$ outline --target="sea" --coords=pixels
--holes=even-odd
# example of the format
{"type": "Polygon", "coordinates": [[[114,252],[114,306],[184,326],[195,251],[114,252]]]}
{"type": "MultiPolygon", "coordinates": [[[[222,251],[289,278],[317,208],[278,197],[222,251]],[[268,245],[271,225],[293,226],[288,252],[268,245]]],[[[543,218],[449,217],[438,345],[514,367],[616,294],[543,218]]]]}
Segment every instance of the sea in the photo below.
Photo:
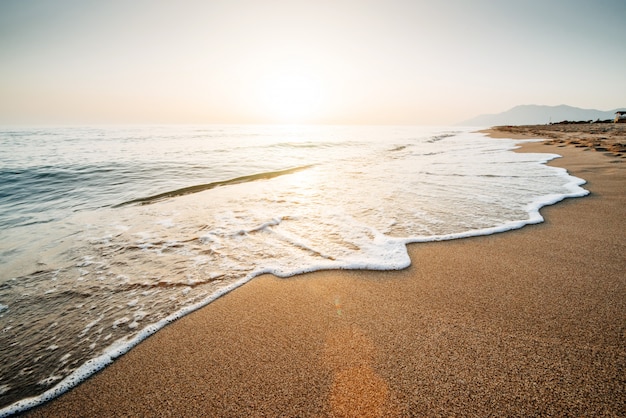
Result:
{"type": "Polygon", "coordinates": [[[103,368],[159,329],[267,272],[286,279],[296,274],[324,269],[397,270],[410,265],[406,244],[494,234],[543,221],[538,209],[566,198],[585,196],[584,181],[546,163],[559,155],[514,152],[520,141],[490,138],[472,128],[405,126],[330,126],[218,125],[196,126],[137,126],[0,127],[0,417],[17,413],[56,397],[103,368]]]}

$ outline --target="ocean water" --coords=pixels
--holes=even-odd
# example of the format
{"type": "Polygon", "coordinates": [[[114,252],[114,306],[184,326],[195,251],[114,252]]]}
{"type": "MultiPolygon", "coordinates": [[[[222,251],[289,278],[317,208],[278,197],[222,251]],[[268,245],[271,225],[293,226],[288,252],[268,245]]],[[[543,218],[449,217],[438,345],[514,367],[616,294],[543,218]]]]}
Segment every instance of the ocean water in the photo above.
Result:
{"type": "Polygon", "coordinates": [[[570,176],[565,170],[545,165],[557,155],[514,153],[515,141],[491,138],[459,127],[317,126],[140,126],[128,127],[0,128],[0,416],[23,410],[62,394],[168,323],[204,305],[264,272],[284,277],[320,269],[403,269],[410,264],[406,249],[407,243],[459,238],[505,231],[541,221],[538,209],[568,197],[585,196],[584,180],[570,176]]]}

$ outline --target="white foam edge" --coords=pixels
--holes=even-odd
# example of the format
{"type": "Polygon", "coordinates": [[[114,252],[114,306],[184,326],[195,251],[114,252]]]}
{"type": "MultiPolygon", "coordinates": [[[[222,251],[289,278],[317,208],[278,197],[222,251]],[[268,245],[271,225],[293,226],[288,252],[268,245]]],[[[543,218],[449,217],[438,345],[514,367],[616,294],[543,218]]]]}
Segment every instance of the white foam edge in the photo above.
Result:
{"type": "Polygon", "coordinates": [[[78,385],[113,362],[117,358],[128,352],[141,342],[167,325],[188,314],[201,308],[246,283],[255,277],[270,271],[260,271],[251,273],[247,276],[216,291],[206,298],[196,304],[185,307],[161,320],[144,328],[129,340],[122,338],[105,349],[103,353],[95,358],[88,360],[57,384],[40,395],[22,399],[10,405],[0,409],[0,418],[23,412],[56,398],[78,385]]]}
{"type": "MultiPolygon", "coordinates": [[[[210,296],[195,304],[185,307],[161,320],[144,328],[129,340],[123,338],[114,342],[100,355],[95,358],[88,360],[57,384],[40,395],[22,399],[0,410],[0,418],[23,412],[41,405],[60,396],[111,364],[117,358],[128,352],[138,344],[169,324],[201,308],[248,282],[255,277],[265,274],[272,274],[278,277],[285,278],[311,272],[325,270],[352,269],[385,270],[402,269],[410,266],[410,259],[407,253],[405,262],[390,265],[376,264],[366,262],[358,263],[350,263],[340,266],[326,264],[309,266],[286,274],[271,268],[259,270],[249,274],[244,278],[228,285],[214,292],[210,296]]],[[[402,240],[391,240],[400,242],[402,240]]]]}
{"type": "MultiPolygon", "coordinates": [[[[347,263],[339,266],[330,264],[314,265],[286,274],[270,268],[253,272],[245,277],[218,290],[196,304],[183,308],[161,320],[144,328],[130,340],[121,339],[116,341],[99,356],[86,362],[57,384],[40,395],[20,400],[0,410],[0,418],[26,411],[58,397],[84,381],[110,364],[116,359],[129,351],[141,342],[167,325],[203,307],[248,282],[255,277],[265,274],[273,274],[278,277],[284,278],[316,271],[335,269],[354,270],[400,270],[410,266],[411,262],[405,247],[406,257],[401,261],[390,265],[373,263],[365,261],[347,263]]],[[[511,221],[499,226],[467,231],[460,233],[447,234],[432,236],[420,236],[403,239],[389,238],[388,243],[404,244],[442,241],[490,235],[522,228],[527,225],[542,223],[544,219],[540,212],[541,207],[555,204],[567,198],[584,197],[590,193],[580,186],[586,184],[586,180],[570,175],[565,168],[555,167],[550,167],[570,181],[564,185],[570,193],[544,195],[536,199],[527,206],[528,219],[519,221],[511,221]]],[[[537,164],[544,164],[561,156],[557,154],[546,153],[543,159],[539,160],[537,164]]],[[[540,138],[520,141],[514,139],[515,143],[541,141],[540,138]]],[[[519,148],[517,145],[510,148],[512,150],[519,148]]]]}
{"type": "MultiPolygon", "coordinates": [[[[458,233],[446,234],[431,236],[421,236],[409,238],[405,240],[405,244],[416,243],[420,243],[451,240],[491,235],[498,233],[519,229],[527,225],[543,223],[544,219],[539,210],[544,207],[553,205],[565,199],[588,196],[590,192],[580,186],[587,184],[586,180],[570,175],[566,169],[561,167],[547,166],[552,170],[560,174],[561,177],[569,180],[564,186],[569,192],[561,194],[551,194],[538,197],[525,207],[529,217],[525,220],[511,221],[499,226],[473,230],[458,233]]],[[[537,164],[545,165],[552,160],[563,157],[558,154],[546,153],[528,153],[528,154],[544,157],[537,161],[537,164]]],[[[530,142],[539,142],[545,139],[528,139],[520,140],[505,138],[493,139],[496,140],[508,139],[516,144],[530,142]]],[[[510,151],[521,148],[518,144],[510,147],[510,151]]]]}

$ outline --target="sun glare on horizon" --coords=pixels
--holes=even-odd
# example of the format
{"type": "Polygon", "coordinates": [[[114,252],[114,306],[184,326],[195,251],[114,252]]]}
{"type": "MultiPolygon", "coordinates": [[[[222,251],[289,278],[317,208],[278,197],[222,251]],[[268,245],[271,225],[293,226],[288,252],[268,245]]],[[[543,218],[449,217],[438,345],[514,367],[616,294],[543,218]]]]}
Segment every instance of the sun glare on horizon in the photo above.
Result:
{"type": "Polygon", "coordinates": [[[260,107],[259,111],[266,117],[278,123],[302,123],[309,122],[320,114],[323,103],[323,91],[320,79],[305,71],[290,68],[274,72],[261,79],[258,86],[258,103],[260,107]]]}

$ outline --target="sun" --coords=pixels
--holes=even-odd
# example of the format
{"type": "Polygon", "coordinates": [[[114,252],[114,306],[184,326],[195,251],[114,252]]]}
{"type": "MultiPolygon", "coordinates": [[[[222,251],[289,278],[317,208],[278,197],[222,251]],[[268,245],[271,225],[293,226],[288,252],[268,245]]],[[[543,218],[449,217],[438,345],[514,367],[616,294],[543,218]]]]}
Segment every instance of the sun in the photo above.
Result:
{"type": "Polygon", "coordinates": [[[274,122],[285,123],[302,123],[311,121],[319,112],[322,101],[322,90],[320,82],[315,76],[300,70],[286,69],[269,74],[261,81],[259,89],[259,100],[262,113],[274,122]]]}

